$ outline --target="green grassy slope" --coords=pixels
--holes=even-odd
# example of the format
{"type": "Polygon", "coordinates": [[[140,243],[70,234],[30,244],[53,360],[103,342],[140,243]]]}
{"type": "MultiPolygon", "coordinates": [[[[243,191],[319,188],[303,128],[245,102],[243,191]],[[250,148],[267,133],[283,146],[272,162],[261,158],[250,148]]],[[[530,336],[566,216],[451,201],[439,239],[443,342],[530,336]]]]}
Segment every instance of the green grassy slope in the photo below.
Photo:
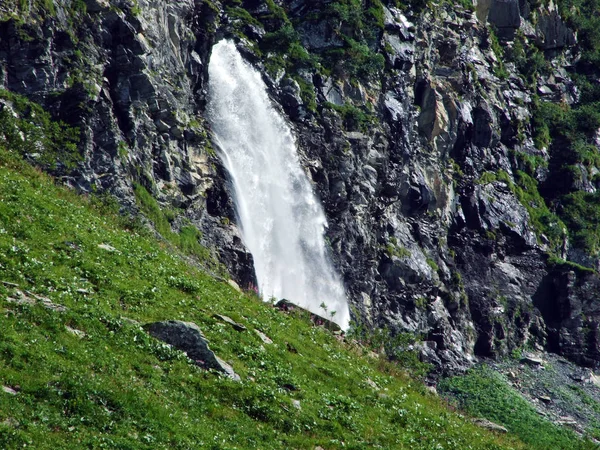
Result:
{"type": "Polygon", "coordinates": [[[0,448],[153,448],[313,448],[318,445],[324,448],[488,449],[523,448],[515,439],[494,436],[448,410],[441,402],[388,363],[362,355],[363,351],[346,343],[301,315],[287,315],[192,268],[177,253],[138,228],[128,229],[117,215],[103,211],[102,205],[55,186],[51,180],[2,149],[0,158],[0,384],[16,393],[0,391],[0,448]],[[237,382],[197,368],[182,354],[148,337],[139,324],[166,319],[193,321],[202,328],[218,355],[231,363],[243,381],[237,382]],[[46,308],[41,300],[32,305],[11,303],[11,298],[18,298],[20,292],[33,301],[38,295],[69,309],[61,312],[46,308]],[[241,333],[211,317],[214,313],[226,314],[249,327],[241,333]],[[263,330],[275,343],[263,344],[252,328],[263,330]]]}
{"type": "Polygon", "coordinates": [[[513,387],[509,386],[505,379],[498,373],[484,366],[471,369],[466,375],[447,379],[442,381],[439,387],[441,391],[452,396],[459,407],[479,417],[483,417],[505,426],[512,432],[518,435],[529,448],[544,450],[552,450],[561,449],[570,450],[599,449],[598,445],[590,441],[579,440],[572,430],[554,424],[541,416],[532,405],[525,400],[513,387]]]}

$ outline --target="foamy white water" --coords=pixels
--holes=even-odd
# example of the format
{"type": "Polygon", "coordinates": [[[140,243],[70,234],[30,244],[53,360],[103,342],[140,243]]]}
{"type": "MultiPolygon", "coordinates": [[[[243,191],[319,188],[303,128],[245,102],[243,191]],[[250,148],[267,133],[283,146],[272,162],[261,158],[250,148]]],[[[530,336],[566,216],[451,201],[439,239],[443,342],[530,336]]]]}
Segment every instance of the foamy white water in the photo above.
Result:
{"type": "Polygon", "coordinates": [[[235,190],[234,199],[244,242],[253,256],[260,294],[264,300],[284,298],[315,313],[330,318],[346,330],[349,323],[349,310],[343,286],[325,252],[324,230],[327,225],[325,215],[299,162],[295,139],[289,126],[273,106],[259,73],[243,59],[232,42],[223,39],[214,46],[209,66],[208,117],[220,148],[219,153],[232,178],[235,190]]]}

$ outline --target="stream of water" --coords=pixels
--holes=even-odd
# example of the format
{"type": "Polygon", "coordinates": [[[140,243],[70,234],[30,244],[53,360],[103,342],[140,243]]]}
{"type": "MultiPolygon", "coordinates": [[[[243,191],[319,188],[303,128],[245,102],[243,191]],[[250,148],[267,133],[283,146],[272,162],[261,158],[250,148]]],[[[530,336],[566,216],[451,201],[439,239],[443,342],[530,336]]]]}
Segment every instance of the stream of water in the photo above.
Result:
{"type": "Polygon", "coordinates": [[[290,127],[273,105],[267,93],[267,89],[259,73],[244,60],[232,42],[223,39],[214,46],[209,66],[209,84],[208,117],[219,148],[218,152],[233,181],[235,205],[244,243],[253,256],[260,295],[265,301],[284,298],[319,315],[329,318],[346,330],[349,322],[349,310],[343,285],[330,262],[326,250],[324,231],[327,224],[323,210],[299,161],[295,138],[290,127]]]}

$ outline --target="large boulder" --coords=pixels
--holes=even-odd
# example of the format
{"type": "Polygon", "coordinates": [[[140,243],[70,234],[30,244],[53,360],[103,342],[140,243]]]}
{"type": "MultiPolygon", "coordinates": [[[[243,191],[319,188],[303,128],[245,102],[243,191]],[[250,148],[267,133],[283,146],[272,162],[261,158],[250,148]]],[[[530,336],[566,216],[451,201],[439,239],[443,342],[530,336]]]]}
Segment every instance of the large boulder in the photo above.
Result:
{"type": "Polygon", "coordinates": [[[501,39],[512,40],[514,37],[516,30],[521,26],[521,15],[518,0],[492,0],[487,18],[488,22],[496,27],[498,35],[501,39]]]}
{"type": "Polygon", "coordinates": [[[176,321],[164,321],[148,324],[144,327],[149,334],[158,339],[186,353],[189,358],[197,365],[206,369],[213,369],[222,373],[235,380],[239,381],[240,377],[236,374],[231,366],[216,356],[209,346],[209,342],[203,334],[200,328],[195,324],[190,322],[176,321]]]}
{"type": "Polygon", "coordinates": [[[542,37],[540,44],[544,50],[556,50],[575,45],[576,39],[574,32],[565,25],[557,11],[549,11],[545,14],[540,14],[537,23],[537,28],[542,37]]]}

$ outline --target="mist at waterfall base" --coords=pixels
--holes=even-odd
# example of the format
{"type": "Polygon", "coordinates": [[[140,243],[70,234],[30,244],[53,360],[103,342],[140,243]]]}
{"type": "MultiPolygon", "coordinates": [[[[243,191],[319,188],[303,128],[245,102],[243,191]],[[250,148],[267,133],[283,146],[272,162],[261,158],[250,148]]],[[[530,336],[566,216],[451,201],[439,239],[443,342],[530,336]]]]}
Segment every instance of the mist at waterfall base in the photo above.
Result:
{"type": "Polygon", "coordinates": [[[233,181],[236,210],[244,242],[253,256],[260,294],[264,300],[284,298],[312,312],[332,320],[346,330],[349,323],[349,310],[343,286],[327,257],[324,235],[326,220],[324,213],[299,162],[295,139],[290,128],[272,104],[260,75],[242,57],[232,42],[223,39],[214,46],[209,66],[208,117],[219,148],[219,154],[233,181]]]}

